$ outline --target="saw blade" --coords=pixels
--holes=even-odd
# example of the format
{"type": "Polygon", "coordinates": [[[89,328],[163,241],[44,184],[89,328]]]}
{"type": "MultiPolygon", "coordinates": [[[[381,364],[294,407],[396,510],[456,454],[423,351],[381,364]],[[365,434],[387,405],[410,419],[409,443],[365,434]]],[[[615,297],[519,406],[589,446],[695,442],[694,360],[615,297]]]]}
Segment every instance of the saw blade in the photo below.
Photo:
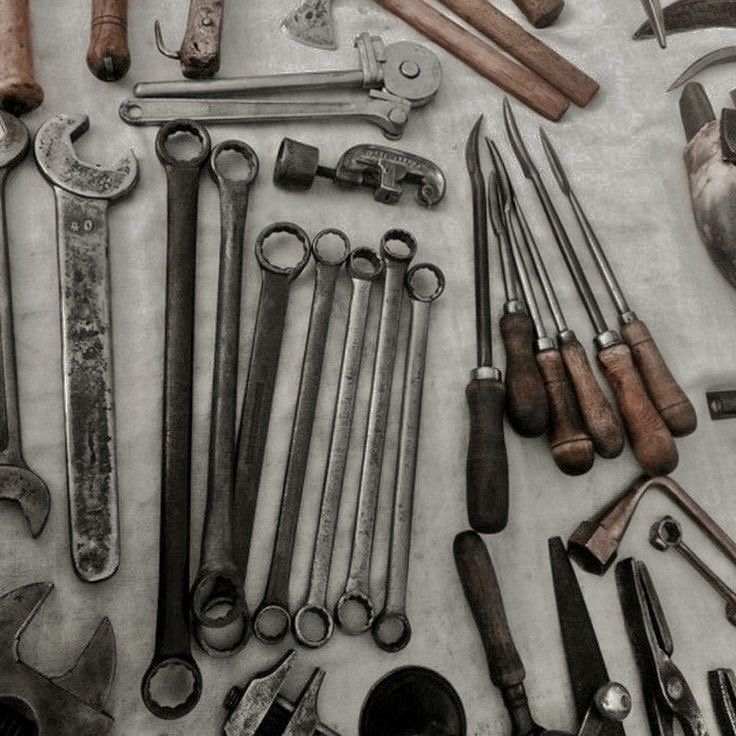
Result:
{"type": "Polygon", "coordinates": [[[283,20],[281,26],[290,38],[302,44],[322,49],[334,50],[337,48],[331,12],[331,0],[302,0],[283,20]]]}

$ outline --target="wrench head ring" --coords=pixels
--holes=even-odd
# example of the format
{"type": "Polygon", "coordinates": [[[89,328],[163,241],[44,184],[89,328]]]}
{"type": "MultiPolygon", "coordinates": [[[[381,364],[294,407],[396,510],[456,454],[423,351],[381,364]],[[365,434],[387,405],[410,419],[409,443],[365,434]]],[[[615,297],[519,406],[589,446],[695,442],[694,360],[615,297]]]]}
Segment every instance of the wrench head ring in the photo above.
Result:
{"type": "Polygon", "coordinates": [[[182,717],[189,713],[198,703],[202,693],[202,678],[201,673],[196,663],[191,657],[172,656],[164,658],[154,657],[145,674],[141,684],[141,695],[145,705],[152,714],[163,720],[174,720],[182,717]],[[158,702],[154,695],[152,685],[154,679],[167,669],[177,671],[177,675],[182,674],[189,674],[192,680],[189,692],[185,699],[172,706],[165,705],[158,702]]]}
{"type": "Polygon", "coordinates": [[[317,263],[327,266],[339,267],[347,260],[350,254],[351,246],[349,238],[344,232],[336,228],[326,228],[319,232],[312,240],[312,256],[317,263]],[[341,254],[337,257],[331,256],[326,253],[321,252],[319,246],[320,242],[329,236],[334,236],[341,241],[343,246],[341,254]]]}
{"type": "Polygon", "coordinates": [[[391,263],[405,264],[410,262],[414,258],[417,248],[417,242],[413,235],[408,231],[403,229],[394,228],[387,231],[383,236],[380,243],[380,252],[383,259],[387,262],[387,267],[391,263]],[[399,243],[403,245],[404,249],[400,250],[390,244],[399,243]]]}
{"type": "Polygon", "coordinates": [[[650,530],[650,542],[653,547],[661,551],[666,551],[672,547],[676,546],[682,541],[682,528],[679,522],[671,516],[666,516],[654,523],[650,530]]]}
{"type": "Polygon", "coordinates": [[[243,608],[239,619],[219,628],[208,628],[195,619],[193,623],[194,629],[194,636],[200,648],[209,656],[218,659],[229,658],[243,650],[250,639],[250,618],[247,608],[243,608]]]}
{"type": "Polygon", "coordinates": [[[412,630],[409,620],[405,613],[396,611],[384,611],[378,615],[373,623],[372,632],[374,640],[380,649],[389,653],[396,653],[405,648],[411,640],[412,630]]]}
{"type": "Polygon", "coordinates": [[[192,602],[192,613],[197,622],[204,628],[224,628],[242,616],[246,608],[242,577],[235,568],[225,569],[215,570],[201,570],[195,581],[191,594],[192,602]],[[216,615],[216,611],[222,615],[216,615]]]}
{"type": "Polygon", "coordinates": [[[4,111],[0,111],[0,115],[6,132],[0,139],[0,168],[11,168],[18,164],[27,154],[30,144],[30,136],[27,128],[24,123],[14,116],[4,111]]]}
{"type": "Polygon", "coordinates": [[[209,160],[209,167],[210,175],[218,186],[226,184],[247,188],[252,184],[259,174],[259,159],[255,151],[245,142],[235,139],[230,139],[221,142],[212,149],[209,160]],[[221,155],[229,150],[237,154],[245,161],[247,169],[245,176],[228,176],[218,161],[221,155]]]}
{"type": "Polygon", "coordinates": [[[410,298],[416,301],[420,301],[426,303],[431,303],[441,296],[445,288],[445,278],[444,274],[438,266],[430,263],[418,263],[409,269],[405,277],[405,287],[410,298]],[[428,272],[435,278],[435,284],[434,288],[431,292],[425,291],[415,282],[416,274],[423,271],[428,272]]]}
{"type": "Polygon", "coordinates": [[[253,624],[253,632],[257,639],[263,643],[268,644],[276,644],[283,640],[288,634],[291,628],[291,616],[289,611],[284,607],[278,604],[270,603],[258,609],[254,615],[253,624]]]}
{"type": "Polygon", "coordinates": [[[349,255],[347,261],[347,270],[351,278],[367,281],[373,281],[378,279],[383,276],[385,269],[385,263],[375,250],[365,247],[360,247],[353,250],[349,255]],[[366,269],[362,264],[367,264],[370,270],[366,269]]]}
{"type": "Polygon", "coordinates": [[[183,119],[179,119],[166,123],[160,128],[155,141],[156,154],[163,165],[177,168],[190,167],[200,170],[210,155],[212,146],[209,134],[204,126],[195,121],[183,119]],[[200,150],[192,157],[187,159],[174,156],[168,149],[169,139],[180,133],[188,133],[200,142],[200,150]]]}
{"type": "Polygon", "coordinates": [[[268,226],[258,235],[255,245],[255,254],[261,268],[274,274],[287,276],[291,282],[296,279],[306,266],[311,256],[311,243],[308,234],[296,224],[288,222],[277,222],[268,226]],[[267,239],[278,233],[285,233],[297,239],[303,248],[303,255],[300,261],[290,267],[281,267],[274,264],[266,257],[264,247],[267,239]]]}
{"type": "Polygon", "coordinates": [[[315,649],[323,646],[329,641],[334,632],[334,620],[332,615],[325,607],[313,604],[307,604],[298,610],[294,616],[293,621],[293,629],[294,635],[299,643],[306,647],[315,649]],[[307,622],[310,618],[313,620],[318,619],[323,631],[322,636],[318,638],[311,636],[307,622]]]}
{"type": "Polygon", "coordinates": [[[375,609],[368,595],[359,591],[345,591],[338,600],[335,607],[335,618],[342,629],[349,635],[360,635],[370,630],[375,618],[375,609]],[[351,615],[351,609],[359,608],[363,617],[362,621],[356,616],[351,615]]]}
{"type": "Polygon", "coordinates": [[[384,89],[391,94],[409,101],[413,107],[423,106],[433,99],[438,92],[442,79],[442,67],[436,55],[422,44],[406,41],[402,41],[385,46],[385,59],[383,63],[384,89]]]}

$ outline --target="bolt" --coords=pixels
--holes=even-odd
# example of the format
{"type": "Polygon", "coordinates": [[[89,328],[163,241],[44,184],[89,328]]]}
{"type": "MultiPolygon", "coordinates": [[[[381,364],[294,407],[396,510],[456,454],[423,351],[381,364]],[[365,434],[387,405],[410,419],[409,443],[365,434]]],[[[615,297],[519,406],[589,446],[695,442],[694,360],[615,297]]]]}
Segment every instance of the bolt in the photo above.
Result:
{"type": "Polygon", "coordinates": [[[400,66],[400,71],[405,77],[410,79],[414,79],[418,77],[420,73],[420,67],[415,61],[406,61],[402,62],[400,66]]]}

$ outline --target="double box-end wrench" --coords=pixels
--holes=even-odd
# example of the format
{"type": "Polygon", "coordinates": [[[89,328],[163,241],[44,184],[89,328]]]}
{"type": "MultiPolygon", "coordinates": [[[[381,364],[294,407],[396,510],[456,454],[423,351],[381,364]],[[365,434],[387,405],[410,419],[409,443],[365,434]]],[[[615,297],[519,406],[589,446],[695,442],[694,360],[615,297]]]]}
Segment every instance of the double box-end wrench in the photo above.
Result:
{"type": "Polygon", "coordinates": [[[313,648],[322,647],[330,638],[334,629],[333,617],[327,606],[328,585],[344,477],[349,447],[356,396],[359,380],[367,321],[373,284],[384,272],[384,263],[373,249],[359,248],[352,251],[345,266],[351,279],[352,290],[330,443],[323,487],[318,526],[315,538],[308,591],[305,602],[294,615],[293,626],[295,636],[302,645],[313,648]]]}
{"type": "Polygon", "coordinates": [[[259,170],[259,160],[252,148],[240,140],[227,140],[217,145],[212,151],[209,162],[209,171],[220,192],[221,224],[221,239],[211,415],[207,502],[200,555],[200,566],[192,590],[192,608],[198,642],[207,653],[216,656],[221,652],[209,643],[203,631],[222,628],[241,617],[246,605],[242,575],[235,562],[233,551],[232,509],[236,431],[237,387],[244,235],[250,190],[259,170]],[[227,168],[228,160],[242,164],[243,173],[234,167],[227,168]]]}
{"type": "Polygon", "coordinates": [[[316,410],[326,345],[338,276],[350,251],[350,240],[341,230],[326,229],[313,238],[312,253],[315,263],[314,291],[299,388],[284,481],[276,536],[266,590],[262,601],[254,616],[253,629],[257,638],[264,643],[277,643],[287,635],[291,627],[291,617],[289,609],[289,587],[293,554],[313,426],[316,410]],[[327,238],[340,240],[343,249],[334,256],[327,245],[320,246],[327,238]]]}
{"type": "Polygon", "coordinates": [[[420,428],[422,399],[431,309],[432,304],[444,292],[445,280],[443,272],[433,264],[422,263],[414,266],[407,273],[405,283],[411,302],[411,317],[406,360],[395,480],[394,501],[385,603],[382,612],[375,618],[372,631],[374,639],[380,648],[389,652],[398,652],[410,642],[411,628],[406,608],[416,468],[420,428]],[[419,274],[428,274],[431,287],[427,288],[421,283],[419,274]]]}
{"type": "Polygon", "coordinates": [[[210,137],[206,130],[196,122],[182,120],[163,125],[156,138],[156,152],[167,177],[167,247],[164,370],[158,608],[154,654],[141,683],[142,699],[151,713],[162,719],[177,719],[189,713],[198,703],[202,690],[201,673],[191,654],[189,580],[189,555],[193,358],[195,301],[195,278],[199,175],[211,152],[210,137]],[[172,139],[186,137],[198,141],[199,149],[192,158],[178,158],[169,147],[172,139]]]}
{"type": "Polygon", "coordinates": [[[385,282],[369,407],[352,549],[349,569],[344,591],[336,603],[335,616],[340,626],[349,634],[356,635],[369,630],[377,613],[370,592],[370,571],[385,441],[397,347],[405,278],[409,264],[416,252],[417,242],[408,231],[392,229],[383,236],[380,249],[386,268],[385,282]]]}

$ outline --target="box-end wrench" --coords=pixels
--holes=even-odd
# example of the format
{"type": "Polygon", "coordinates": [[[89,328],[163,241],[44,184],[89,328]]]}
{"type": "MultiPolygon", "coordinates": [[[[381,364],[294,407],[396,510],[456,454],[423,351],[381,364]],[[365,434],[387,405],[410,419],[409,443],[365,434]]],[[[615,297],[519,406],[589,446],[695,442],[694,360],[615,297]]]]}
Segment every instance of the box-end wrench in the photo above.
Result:
{"type": "Polygon", "coordinates": [[[156,152],[167,177],[167,247],[161,490],[158,609],[154,653],[141,685],[142,699],[151,713],[162,719],[177,719],[189,713],[198,703],[202,690],[201,672],[191,654],[190,630],[189,553],[192,403],[196,246],[199,178],[212,148],[207,130],[193,121],[180,120],[163,126],[156,137],[156,152]],[[192,158],[178,158],[169,148],[170,140],[187,136],[198,141],[199,149],[192,158]]]}
{"type": "Polygon", "coordinates": [[[298,395],[297,399],[272,559],[265,593],[262,601],[254,616],[253,629],[257,638],[264,643],[277,643],[287,635],[291,627],[291,617],[289,609],[289,587],[293,554],[313,426],[319,391],[328,332],[338,277],[350,250],[350,240],[341,230],[327,228],[314,237],[312,245],[312,255],[315,261],[314,290],[298,395]],[[328,246],[319,246],[327,236],[341,240],[342,249],[336,256],[328,250],[328,246]]]}
{"type": "Polygon", "coordinates": [[[302,645],[313,648],[321,647],[330,639],[334,628],[332,613],[327,607],[328,585],[345,470],[350,440],[355,402],[360,373],[367,320],[373,283],[384,274],[384,263],[374,250],[367,248],[357,248],[350,253],[346,267],[351,279],[352,289],[332,430],[324,481],[318,526],[315,538],[308,591],[305,602],[296,613],[293,620],[294,635],[302,645]]]}
{"type": "Polygon", "coordinates": [[[386,273],[370,399],[350,565],[344,590],[335,607],[335,616],[339,624],[348,634],[355,635],[368,631],[372,625],[376,612],[370,592],[370,572],[386,432],[397,349],[402,304],[405,289],[404,282],[408,267],[416,252],[417,242],[408,231],[394,229],[388,231],[382,238],[380,249],[386,268],[386,273]]]}
{"type": "Polygon", "coordinates": [[[398,652],[410,642],[412,632],[406,608],[416,470],[427,347],[432,303],[444,293],[445,279],[443,272],[433,264],[422,263],[414,266],[407,272],[405,283],[411,302],[411,317],[406,360],[394,492],[394,501],[385,603],[382,611],[375,619],[372,630],[374,640],[383,651],[398,652]],[[423,287],[418,274],[424,274],[429,284],[423,287]]]}
{"type": "MultiPolygon", "coordinates": [[[[211,413],[207,500],[200,557],[200,566],[192,590],[192,611],[197,623],[195,630],[221,628],[241,617],[246,605],[242,575],[233,557],[232,508],[236,430],[237,385],[244,236],[250,190],[259,172],[259,160],[254,150],[244,142],[237,140],[226,140],[216,146],[209,157],[209,172],[219,189],[221,216],[221,239],[211,413]],[[239,161],[242,170],[225,168],[228,158],[239,161]]],[[[211,647],[200,637],[199,642],[208,653],[217,656],[220,650],[211,647]]]]}

